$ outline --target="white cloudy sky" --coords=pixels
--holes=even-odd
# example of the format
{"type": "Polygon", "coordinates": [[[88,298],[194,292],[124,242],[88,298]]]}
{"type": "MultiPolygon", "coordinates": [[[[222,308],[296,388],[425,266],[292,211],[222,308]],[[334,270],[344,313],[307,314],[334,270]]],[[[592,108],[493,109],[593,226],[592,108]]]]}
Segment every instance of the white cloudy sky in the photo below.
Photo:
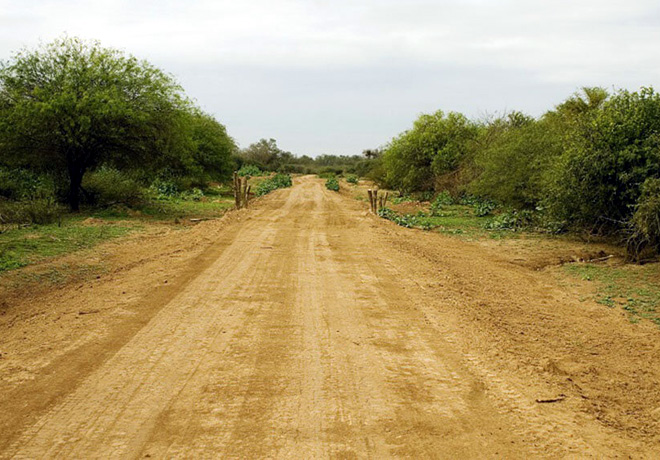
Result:
{"type": "Polygon", "coordinates": [[[538,116],[580,87],[588,85],[635,89],[643,85],[657,85],[660,78],[660,3],[656,0],[190,0],[186,1],[157,0],[0,0],[0,59],[10,58],[12,51],[63,35],[94,39],[146,59],[175,75],[192,98],[226,125],[242,147],[262,137],[275,137],[281,147],[297,154],[353,154],[384,143],[411,124],[418,114],[442,109],[460,111],[475,117],[516,108],[538,116]]]}

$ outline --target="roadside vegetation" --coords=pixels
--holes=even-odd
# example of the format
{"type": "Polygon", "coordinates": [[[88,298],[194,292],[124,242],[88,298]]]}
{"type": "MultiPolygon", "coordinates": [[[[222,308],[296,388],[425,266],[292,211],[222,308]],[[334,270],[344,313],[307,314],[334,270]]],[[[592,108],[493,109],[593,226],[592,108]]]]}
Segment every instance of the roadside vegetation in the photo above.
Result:
{"type": "Polygon", "coordinates": [[[584,88],[537,119],[516,111],[483,120],[471,120],[461,114],[439,112],[420,116],[411,128],[390,141],[381,152],[377,151],[370,175],[381,187],[399,191],[402,196],[417,196],[423,201],[433,201],[436,195],[445,194],[457,203],[472,199],[475,215],[492,217],[487,224],[492,228],[516,230],[529,229],[557,233],[567,232],[608,237],[626,248],[630,261],[655,260],[660,250],[660,96],[650,87],[635,92],[620,90],[611,94],[600,88],[584,88]]]}

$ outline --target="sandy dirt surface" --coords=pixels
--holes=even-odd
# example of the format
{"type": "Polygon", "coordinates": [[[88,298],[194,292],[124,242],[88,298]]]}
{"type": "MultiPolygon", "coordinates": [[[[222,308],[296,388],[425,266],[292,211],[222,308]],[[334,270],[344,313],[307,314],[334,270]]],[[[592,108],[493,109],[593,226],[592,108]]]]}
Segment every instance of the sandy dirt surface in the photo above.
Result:
{"type": "Polygon", "coordinates": [[[577,295],[544,273],[522,266],[478,245],[415,230],[404,229],[368,214],[364,204],[325,189],[321,180],[303,176],[291,189],[275,191],[248,209],[185,231],[140,235],[87,252],[83,257],[104,260],[110,269],[102,277],[57,289],[38,289],[30,293],[4,290],[0,319],[0,458],[531,458],[656,458],[660,448],[660,330],[649,323],[630,324],[621,312],[577,300],[577,295]]]}

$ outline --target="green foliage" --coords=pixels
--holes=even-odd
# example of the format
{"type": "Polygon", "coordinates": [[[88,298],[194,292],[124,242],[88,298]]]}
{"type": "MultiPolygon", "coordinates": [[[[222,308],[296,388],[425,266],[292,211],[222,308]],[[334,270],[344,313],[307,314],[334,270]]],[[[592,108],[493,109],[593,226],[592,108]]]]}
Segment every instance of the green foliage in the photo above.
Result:
{"type": "Polygon", "coordinates": [[[83,181],[82,188],[86,199],[90,204],[102,206],[108,206],[118,204],[123,204],[130,207],[134,207],[140,204],[144,199],[145,195],[145,191],[141,184],[125,173],[113,168],[104,167],[86,175],[83,181]]]}
{"type": "Polygon", "coordinates": [[[255,192],[256,196],[262,196],[274,190],[281,188],[292,187],[292,180],[290,175],[278,173],[272,177],[264,180],[259,183],[256,188],[255,192]]]}
{"type": "Polygon", "coordinates": [[[354,174],[348,174],[346,177],[346,181],[351,184],[355,185],[358,184],[359,180],[358,176],[354,174]]]}
{"type": "Polygon", "coordinates": [[[150,189],[154,195],[155,194],[157,198],[168,198],[173,197],[178,195],[179,191],[179,187],[174,181],[158,178],[152,183],[150,189]]]}
{"type": "Polygon", "coordinates": [[[660,96],[651,89],[644,88],[638,92],[619,91],[590,117],[576,127],[570,143],[552,169],[548,171],[549,185],[545,202],[550,212],[559,220],[570,222],[574,226],[593,229],[608,233],[620,232],[630,220],[642,192],[642,186],[648,178],[660,178],[660,96]]]}
{"type": "Polygon", "coordinates": [[[409,214],[401,215],[389,208],[385,207],[378,210],[378,215],[399,225],[407,228],[411,228],[419,225],[419,218],[413,215],[409,214]]]}
{"type": "Polygon", "coordinates": [[[648,178],[644,183],[641,190],[641,195],[639,199],[629,223],[631,233],[627,241],[627,248],[631,257],[636,260],[642,259],[645,253],[660,253],[660,179],[656,178],[648,178]]]}
{"type": "Polygon", "coordinates": [[[79,204],[79,190],[84,174],[89,170],[104,164],[112,164],[119,167],[152,163],[172,155],[182,143],[179,127],[187,104],[177,84],[165,73],[145,62],[111,49],[103,48],[97,43],[65,38],[31,51],[27,50],[15,54],[12,60],[0,66],[0,142],[4,143],[3,155],[9,155],[12,161],[34,169],[40,168],[66,174],[69,181],[69,203],[72,209],[77,209],[79,204]]]}
{"type": "Polygon", "coordinates": [[[484,200],[478,200],[474,205],[474,212],[477,217],[484,217],[489,215],[495,210],[497,206],[495,202],[486,199],[484,200]]]}
{"type": "Polygon", "coordinates": [[[41,225],[37,227],[13,229],[0,234],[0,272],[21,267],[48,257],[55,256],[60,254],[90,247],[102,241],[123,235],[129,232],[132,228],[121,225],[86,225],[79,220],[70,220],[61,225],[41,225]]]}
{"type": "Polygon", "coordinates": [[[431,204],[431,216],[438,216],[444,206],[452,205],[454,200],[451,195],[448,191],[443,191],[437,195],[431,204]]]}
{"type": "Polygon", "coordinates": [[[57,220],[62,214],[63,210],[55,201],[52,197],[50,198],[40,198],[23,201],[16,201],[0,200],[0,224],[4,225],[13,224],[48,224],[57,220]]]}
{"type": "Polygon", "coordinates": [[[496,120],[480,134],[490,138],[488,142],[483,142],[482,147],[475,153],[474,164],[479,176],[469,186],[470,190],[477,195],[490,198],[506,205],[521,208],[533,208],[544,198],[543,177],[551,161],[561,154],[562,139],[551,123],[543,120],[537,121],[520,113],[514,112],[504,119],[496,120]]]}
{"type": "Polygon", "coordinates": [[[50,198],[54,197],[54,186],[52,178],[46,176],[26,169],[17,168],[17,169],[0,169],[0,197],[12,200],[30,200],[42,198],[50,198]]]}
{"type": "Polygon", "coordinates": [[[415,123],[412,130],[407,131],[391,141],[383,157],[383,164],[386,174],[385,181],[389,186],[406,192],[422,190],[432,190],[436,179],[440,176],[453,171],[459,167],[461,161],[466,155],[469,149],[470,142],[475,138],[477,131],[476,126],[460,113],[450,113],[446,116],[441,110],[431,115],[421,115],[415,123]]]}
{"type": "Polygon", "coordinates": [[[325,185],[328,190],[335,191],[339,191],[340,187],[339,188],[339,183],[335,177],[333,177],[326,180],[325,185]]]}
{"type": "Polygon", "coordinates": [[[246,177],[244,176],[252,177],[256,177],[261,176],[264,174],[263,173],[257,166],[249,164],[245,164],[239,169],[237,173],[240,177],[246,177]]]}
{"type": "Polygon", "coordinates": [[[257,142],[252,144],[242,151],[240,154],[244,162],[248,164],[255,165],[263,171],[276,171],[286,158],[292,157],[291,153],[281,150],[277,145],[276,139],[262,139],[257,142]]]}
{"type": "Polygon", "coordinates": [[[513,210],[509,212],[504,212],[496,216],[484,226],[485,228],[491,230],[501,230],[522,231],[531,227],[533,222],[533,212],[526,210],[513,210]]]}

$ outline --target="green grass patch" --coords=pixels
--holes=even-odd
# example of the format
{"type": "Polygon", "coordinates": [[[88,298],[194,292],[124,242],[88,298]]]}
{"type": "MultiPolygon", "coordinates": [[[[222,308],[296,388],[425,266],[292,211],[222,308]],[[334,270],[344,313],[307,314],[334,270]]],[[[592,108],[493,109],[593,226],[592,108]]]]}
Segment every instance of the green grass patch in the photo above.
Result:
{"type": "Polygon", "coordinates": [[[0,234],[0,272],[18,268],[34,263],[47,258],[91,247],[101,242],[114,238],[125,235],[137,227],[128,225],[88,225],[84,223],[82,218],[64,220],[61,225],[55,224],[19,228],[8,230],[0,234]]]}
{"type": "Polygon", "coordinates": [[[629,320],[634,323],[642,319],[647,319],[660,326],[660,268],[659,264],[635,265],[627,265],[619,267],[613,267],[595,264],[566,264],[563,269],[570,275],[596,284],[596,293],[593,297],[595,301],[610,308],[621,307],[628,313],[629,320]]]}
{"type": "Polygon", "coordinates": [[[487,228],[489,223],[493,220],[494,216],[477,216],[475,212],[475,207],[470,205],[444,205],[433,211],[432,215],[424,212],[420,212],[415,215],[403,215],[396,213],[399,217],[390,219],[397,222],[400,218],[406,227],[412,227],[435,231],[443,234],[455,236],[470,240],[489,238],[498,239],[519,237],[521,233],[505,230],[492,230],[487,228]]]}

